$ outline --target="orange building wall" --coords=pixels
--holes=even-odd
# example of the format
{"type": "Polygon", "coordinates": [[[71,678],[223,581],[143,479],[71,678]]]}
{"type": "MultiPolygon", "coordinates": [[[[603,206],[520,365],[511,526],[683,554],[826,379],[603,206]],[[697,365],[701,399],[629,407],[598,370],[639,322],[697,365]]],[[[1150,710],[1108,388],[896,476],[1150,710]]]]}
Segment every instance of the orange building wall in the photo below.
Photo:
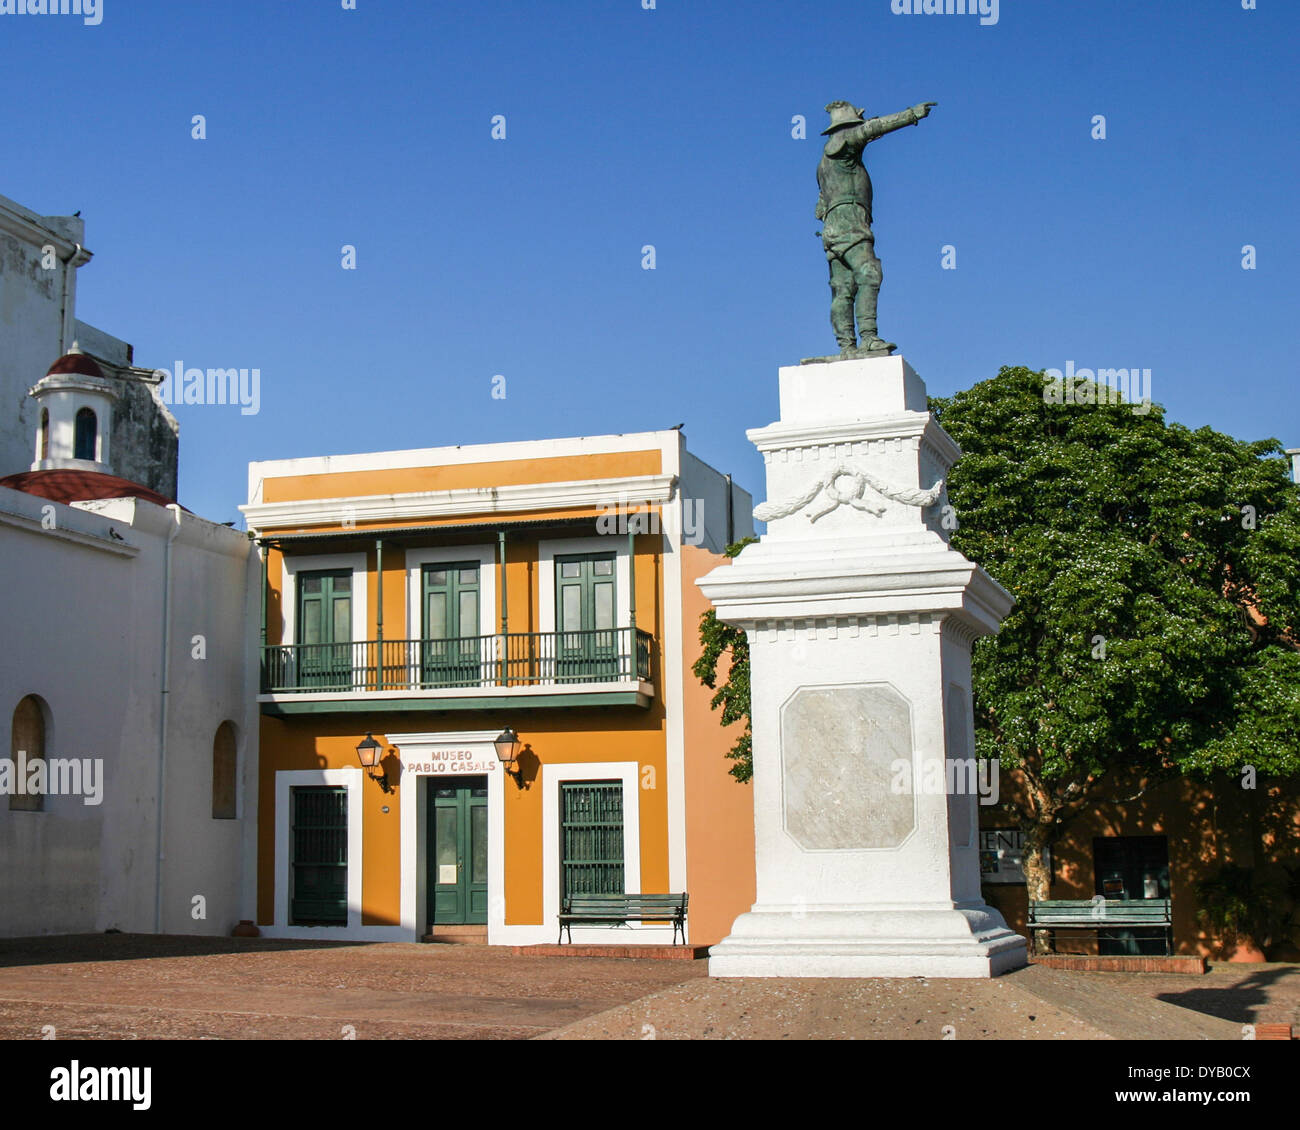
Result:
{"type": "Polygon", "coordinates": [[[728,934],[736,917],[749,910],[756,898],[753,792],[751,784],[738,782],[728,773],[733,763],[724,756],[744,730],[739,722],[724,729],[708,703],[712,695],[690,671],[701,652],[698,630],[700,618],[711,606],[694,582],[728,559],[696,546],[682,547],[684,640],[685,781],[690,938],[693,944],[712,945],[728,934]]]}
{"type": "MultiPolygon", "coordinates": [[[[1196,882],[1211,876],[1225,863],[1248,867],[1281,861],[1297,862],[1300,839],[1300,783],[1259,780],[1256,790],[1243,789],[1238,777],[1226,777],[1211,785],[1180,778],[1155,786],[1138,799],[1127,803],[1104,803],[1072,820],[1066,837],[1053,848],[1051,899],[1091,899],[1094,894],[1093,837],[1164,835],[1168,840],[1174,952],[1222,961],[1263,961],[1260,952],[1217,936],[1197,922],[1196,882]]],[[[1025,885],[984,884],[985,899],[1003,913],[1011,929],[1026,934],[1027,897],[1025,885]]],[[[1090,932],[1062,931],[1056,937],[1060,952],[1096,952],[1090,932]]],[[[1141,786],[1141,781],[1116,779],[1107,791],[1116,796],[1133,796],[1141,786]]],[[[981,827],[1013,826],[1014,820],[983,817],[981,827]]],[[[1015,773],[1004,776],[1004,791],[1015,788],[1015,773]]],[[[1284,960],[1300,960],[1299,936],[1291,957],[1284,960]]]]}
{"type": "MultiPolygon", "coordinates": [[[[683,688],[664,686],[664,567],[659,533],[635,537],[636,625],[654,634],[653,679],[657,694],[650,707],[546,708],[508,711],[507,719],[526,743],[521,763],[532,784],[524,790],[505,783],[506,923],[515,925],[541,922],[543,911],[541,765],[633,760],[638,764],[642,890],[669,890],[668,799],[664,700],[681,692],[685,706],[687,862],[691,937],[697,944],[719,940],[754,899],[752,792],[727,774],[730,763],[723,756],[736,734],[722,730],[708,704],[710,694],[689,672],[698,652],[698,619],[708,605],[693,582],[725,559],[689,545],[671,567],[683,569],[685,672],[683,688]]],[[[505,723],[491,710],[393,714],[361,713],[263,717],[259,789],[258,917],[263,924],[274,921],[275,773],[282,770],[357,767],[355,747],[368,731],[384,743],[386,732],[489,729],[505,723]]],[[[662,473],[660,451],[647,451],[265,479],[264,502],[609,478],[662,473]]],[[[398,925],[400,914],[400,814],[404,787],[396,757],[386,761],[395,793],[385,794],[371,781],[363,781],[364,832],[363,924],[398,925]]],[[[507,538],[506,589],[510,632],[537,631],[541,586],[551,580],[541,576],[536,531],[507,538]]],[[[383,589],[384,634],[387,639],[407,638],[406,548],[385,543],[383,589]]],[[[268,558],[268,642],[280,642],[282,553],[271,548],[268,558]]],[[[370,639],[374,638],[378,592],[374,545],[340,539],[337,551],[366,551],[370,639]]],[[[479,538],[458,529],[457,539],[496,543],[496,526],[488,519],[479,538]]],[[[538,518],[597,514],[590,509],[540,512],[538,518]]],[[[334,545],[300,549],[304,555],[334,551],[334,545]]],[[[495,626],[500,626],[502,590],[498,583],[495,626]]],[[[360,540],[368,535],[365,522],[353,527],[360,540]]],[[[402,525],[448,524],[416,519],[402,525]]]]}
{"type": "Polygon", "coordinates": [[[307,475],[268,477],[263,482],[263,503],[316,499],[377,496],[393,494],[589,480],[597,482],[629,476],[661,473],[661,452],[651,451],[562,456],[530,460],[508,460],[483,463],[333,472],[307,475]]]}
{"type": "MultiPolygon", "coordinates": [[[[519,789],[511,779],[505,782],[506,924],[529,924],[543,921],[542,804],[540,765],[635,759],[642,771],[651,766],[659,783],[667,779],[662,708],[611,707],[604,710],[542,709],[510,712],[510,720],[526,743],[521,759],[529,788],[519,789]],[[620,729],[615,747],[609,730],[620,729]]],[[[383,715],[310,715],[285,718],[263,717],[261,730],[262,750],[259,784],[258,922],[274,922],[275,773],[283,770],[357,768],[356,747],[368,731],[387,746],[386,731],[493,729],[498,723],[490,712],[383,715]]],[[[415,800],[416,777],[403,784],[398,759],[389,755],[384,764],[395,791],[385,795],[376,782],[363,781],[364,815],[363,925],[400,925],[400,805],[415,800]]],[[[666,890],[668,884],[667,789],[660,787],[640,791],[641,873],[645,890],[666,890]]]]}

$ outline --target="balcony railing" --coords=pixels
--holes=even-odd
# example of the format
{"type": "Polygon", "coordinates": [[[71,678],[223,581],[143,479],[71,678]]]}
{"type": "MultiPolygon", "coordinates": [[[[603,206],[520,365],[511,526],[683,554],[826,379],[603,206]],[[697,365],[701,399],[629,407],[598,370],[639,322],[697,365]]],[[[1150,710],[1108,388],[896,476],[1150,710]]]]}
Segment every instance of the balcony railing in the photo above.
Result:
{"type": "Polygon", "coordinates": [[[650,679],[653,636],[641,629],[623,628],[574,632],[514,633],[436,640],[360,641],[346,644],[272,645],[262,649],[262,693],[290,693],[406,691],[599,683],[650,679]]]}

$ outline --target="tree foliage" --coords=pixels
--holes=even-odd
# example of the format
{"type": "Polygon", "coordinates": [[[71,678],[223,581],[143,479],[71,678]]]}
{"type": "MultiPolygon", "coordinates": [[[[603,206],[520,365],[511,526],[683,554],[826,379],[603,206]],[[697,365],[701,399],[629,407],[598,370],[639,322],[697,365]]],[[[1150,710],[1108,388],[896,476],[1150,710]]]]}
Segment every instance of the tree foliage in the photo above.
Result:
{"type": "Polygon", "coordinates": [[[1277,441],[1243,443],[1215,431],[1165,423],[1159,405],[1142,415],[1127,405],[1046,405],[1042,375],[1025,369],[1003,369],[998,377],[933,405],[939,421],[965,452],[949,482],[949,497],[960,521],[951,543],[1011,591],[1018,601],[998,635],[976,645],[975,690],[981,709],[982,752],[1011,764],[1032,763],[1047,779],[1103,773],[1119,764],[1193,771],[1253,764],[1263,773],[1300,769],[1294,737],[1300,730],[1300,655],[1295,644],[1300,612],[1300,499],[1277,441]]]}
{"type": "MultiPolygon", "coordinates": [[[[749,782],[752,778],[752,728],[750,708],[750,671],[748,642],[745,631],[719,621],[713,609],[709,609],[701,616],[699,636],[704,651],[692,667],[693,674],[708,688],[715,691],[709,703],[714,710],[721,708],[720,724],[724,726],[743,721],[745,728],[725,756],[736,762],[728,772],[740,782],[749,782]],[[725,655],[729,661],[722,685],[718,687],[719,669],[725,655]]],[[[725,551],[726,557],[735,558],[745,546],[759,539],[751,536],[729,546],[725,551]]]]}

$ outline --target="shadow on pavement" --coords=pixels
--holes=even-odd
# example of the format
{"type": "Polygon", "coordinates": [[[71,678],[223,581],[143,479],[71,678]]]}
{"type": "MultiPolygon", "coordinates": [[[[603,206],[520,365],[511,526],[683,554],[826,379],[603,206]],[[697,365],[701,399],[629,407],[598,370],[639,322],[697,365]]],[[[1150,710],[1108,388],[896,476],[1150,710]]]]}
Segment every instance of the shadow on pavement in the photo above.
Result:
{"type": "Polygon", "coordinates": [[[41,935],[23,938],[0,939],[0,968],[21,966],[125,960],[336,948],[370,944],[345,940],[321,941],[295,939],[241,938],[218,936],[115,934],[41,935]]]}
{"type": "MultiPolygon", "coordinates": [[[[1268,989],[1283,985],[1300,998],[1300,966],[1288,964],[1283,966],[1255,969],[1231,984],[1220,983],[1212,987],[1198,987],[1179,992],[1162,992],[1155,995],[1156,999],[1194,1011],[1231,1021],[1249,1023],[1263,1019],[1271,1019],[1274,1012],[1287,1011],[1286,1005],[1271,1004],[1268,989]],[[1268,1016],[1262,1016],[1258,1010],[1268,1005],[1268,1016]]],[[[1221,975],[1231,968],[1221,965],[1212,971],[1221,975]]]]}

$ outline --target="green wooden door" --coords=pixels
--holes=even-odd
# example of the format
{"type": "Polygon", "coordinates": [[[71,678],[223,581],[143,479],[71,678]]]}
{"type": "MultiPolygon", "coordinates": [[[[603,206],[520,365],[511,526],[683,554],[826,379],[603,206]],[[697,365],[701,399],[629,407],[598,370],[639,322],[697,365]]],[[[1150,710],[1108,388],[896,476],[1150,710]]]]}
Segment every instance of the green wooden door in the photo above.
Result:
{"type": "Polygon", "coordinates": [[[615,618],[616,606],[615,553],[564,556],[556,558],[556,612],[557,624],[556,655],[558,681],[598,681],[618,678],[619,664],[615,618]]]}
{"type": "Polygon", "coordinates": [[[488,904],[487,778],[467,776],[463,778],[433,777],[428,779],[428,839],[427,843],[428,891],[428,919],[430,926],[457,924],[486,924],[488,904]]]}
{"type": "Polygon", "coordinates": [[[423,622],[422,651],[423,683],[429,686],[476,686],[481,679],[480,662],[480,565],[474,562],[428,565],[423,568],[423,622]]]}
{"type": "Polygon", "coordinates": [[[304,572],[299,574],[297,626],[298,684],[305,687],[346,688],[352,684],[352,574],[350,570],[304,572]]]}

